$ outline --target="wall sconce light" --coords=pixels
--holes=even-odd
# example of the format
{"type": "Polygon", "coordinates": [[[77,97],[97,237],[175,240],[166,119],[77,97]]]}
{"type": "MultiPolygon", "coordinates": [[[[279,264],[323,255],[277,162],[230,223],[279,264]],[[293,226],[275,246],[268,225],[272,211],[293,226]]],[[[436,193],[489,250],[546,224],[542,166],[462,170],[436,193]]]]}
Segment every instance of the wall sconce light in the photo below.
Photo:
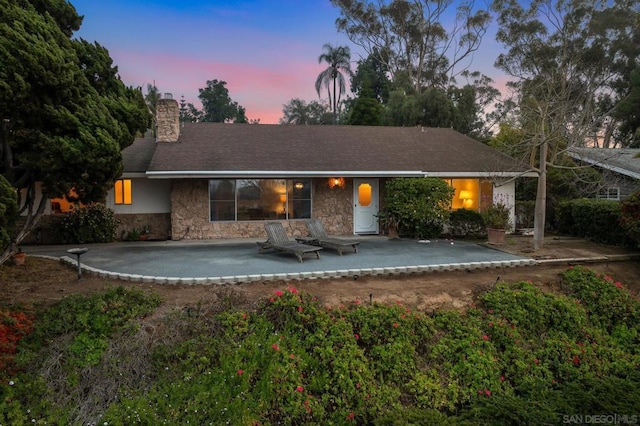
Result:
{"type": "Polygon", "coordinates": [[[473,203],[471,191],[465,190],[461,190],[458,198],[461,200],[464,208],[470,207],[473,203]]]}
{"type": "Polygon", "coordinates": [[[335,187],[344,188],[345,186],[345,181],[343,177],[333,177],[328,179],[328,185],[330,189],[334,189],[335,187]]]}
{"type": "Polygon", "coordinates": [[[304,184],[303,183],[298,181],[294,183],[294,189],[298,190],[302,190],[304,188],[304,184]]]}

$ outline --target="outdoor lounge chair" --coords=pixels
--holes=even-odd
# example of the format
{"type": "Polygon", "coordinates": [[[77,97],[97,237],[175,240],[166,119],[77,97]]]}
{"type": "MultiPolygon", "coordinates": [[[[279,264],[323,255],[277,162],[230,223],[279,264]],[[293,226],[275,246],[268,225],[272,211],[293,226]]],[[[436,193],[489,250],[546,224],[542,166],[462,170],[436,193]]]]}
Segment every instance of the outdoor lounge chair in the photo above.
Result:
{"type": "Polygon", "coordinates": [[[271,222],[264,225],[268,238],[266,242],[259,242],[259,253],[264,253],[265,250],[272,249],[294,254],[298,258],[299,262],[303,262],[302,255],[309,253],[314,253],[319,260],[319,251],[323,247],[314,246],[293,241],[289,239],[284,228],[280,222],[271,222]]]}
{"type": "Polygon", "coordinates": [[[310,244],[317,245],[324,248],[335,249],[341,256],[345,250],[352,250],[357,254],[357,246],[361,243],[358,241],[332,237],[328,235],[320,221],[316,219],[310,219],[305,222],[310,236],[306,241],[310,244]]]}

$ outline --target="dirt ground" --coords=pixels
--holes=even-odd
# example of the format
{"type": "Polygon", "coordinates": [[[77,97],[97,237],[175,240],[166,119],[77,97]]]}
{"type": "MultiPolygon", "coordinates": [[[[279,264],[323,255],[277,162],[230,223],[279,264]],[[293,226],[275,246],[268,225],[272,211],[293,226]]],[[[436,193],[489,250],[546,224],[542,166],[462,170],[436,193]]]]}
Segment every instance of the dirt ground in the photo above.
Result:
{"type": "MultiPolygon", "coordinates": [[[[201,303],[216,303],[222,299],[231,297],[240,304],[250,308],[261,298],[270,297],[276,289],[284,289],[290,285],[315,295],[325,306],[336,306],[353,302],[358,299],[364,302],[397,302],[424,311],[445,308],[463,309],[471,303],[477,294],[489,288],[498,281],[516,282],[523,280],[529,280],[542,286],[553,288],[560,282],[560,273],[569,267],[569,263],[480,270],[441,272],[383,277],[377,276],[362,276],[358,278],[326,279],[287,282],[275,281],[230,285],[204,285],[200,286],[144,284],[105,279],[85,274],[79,281],[76,270],[55,261],[29,256],[23,266],[7,265],[0,266],[0,305],[20,305],[49,304],[75,293],[88,294],[114,286],[136,287],[159,294],[164,301],[162,311],[201,303]]],[[[598,272],[612,276],[635,292],[640,292],[640,252],[632,252],[620,248],[600,245],[574,238],[547,236],[543,249],[532,252],[532,237],[518,236],[509,236],[507,243],[498,249],[538,259],[578,259],[571,263],[584,265],[598,272]],[[586,262],[582,259],[631,254],[631,260],[615,261],[586,262]]]]}

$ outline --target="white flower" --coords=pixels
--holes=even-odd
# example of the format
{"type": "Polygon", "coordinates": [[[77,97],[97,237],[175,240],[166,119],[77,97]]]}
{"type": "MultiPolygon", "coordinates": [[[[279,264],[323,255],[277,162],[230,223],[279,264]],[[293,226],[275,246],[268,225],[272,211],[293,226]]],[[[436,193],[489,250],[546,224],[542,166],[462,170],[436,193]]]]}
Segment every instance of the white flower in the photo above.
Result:
{"type": "Polygon", "coordinates": [[[10,382],[9,380],[9,385],[12,386],[16,383],[15,382],[11,380],[10,382]]]}

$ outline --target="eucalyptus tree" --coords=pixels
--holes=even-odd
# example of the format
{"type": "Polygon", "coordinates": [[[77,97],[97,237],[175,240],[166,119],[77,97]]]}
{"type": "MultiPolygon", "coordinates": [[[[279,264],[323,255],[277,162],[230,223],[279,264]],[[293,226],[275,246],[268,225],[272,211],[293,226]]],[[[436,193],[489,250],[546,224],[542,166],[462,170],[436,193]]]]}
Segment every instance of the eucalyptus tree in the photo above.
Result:
{"type": "Polygon", "coordinates": [[[495,65],[517,79],[509,84],[515,90],[520,124],[524,132],[523,143],[529,148],[525,151],[532,169],[538,174],[534,223],[534,248],[542,248],[546,219],[547,171],[549,167],[565,168],[564,153],[570,148],[599,140],[605,136],[606,123],[612,119],[615,108],[624,90],[626,76],[620,72],[638,61],[638,48],[622,41],[637,40],[640,29],[638,25],[639,3],[635,0],[615,0],[609,3],[596,0],[541,0],[525,3],[514,0],[495,0],[492,7],[498,14],[498,29],[497,38],[508,50],[499,56],[495,65]]]}
{"type": "Polygon", "coordinates": [[[337,108],[341,96],[345,94],[346,90],[346,82],[344,74],[352,75],[350,59],[350,50],[348,46],[340,46],[334,47],[328,43],[323,46],[324,52],[318,57],[318,63],[325,63],[329,66],[318,75],[315,83],[315,87],[319,97],[321,89],[324,86],[327,90],[329,101],[332,107],[333,117],[333,125],[337,124],[337,119],[338,115],[337,108]]]}
{"type": "Polygon", "coordinates": [[[279,120],[279,124],[309,125],[326,124],[328,109],[326,106],[316,101],[311,101],[307,104],[303,99],[295,98],[290,100],[287,104],[283,105],[283,117],[279,120]]]}
{"type": "Polygon", "coordinates": [[[73,38],[73,33],[79,29],[82,19],[71,4],[64,0],[5,0],[0,3],[0,118],[0,172],[16,191],[23,224],[12,237],[11,243],[0,256],[0,263],[6,260],[20,242],[35,227],[43,213],[49,198],[64,197],[73,189],[82,203],[102,200],[122,171],[121,150],[133,142],[135,135],[149,128],[150,119],[140,88],[127,88],[119,78],[106,49],[96,43],[91,43],[73,38]],[[37,182],[44,195],[38,200],[36,193],[37,182]]]}
{"type": "Polygon", "coordinates": [[[406,72],[415,91],[420,94],[424,88],[437,87],[446,89],[452,80],[461,72],[469,67],[473,53],[477,51],[491,21],[489,11],[475,7],[473,0],[331,0],[332,4],[340,9],[341,16],[336,22],[338,29],[346,34],[353,43],[363,48],[367,54],[375,57],[388,69],[394,82],[399,72],[406,72]]]}
{"type": "Polygon", "coordinates": [[[154,137],[156,136],[157,126],[157,119],[156,114],[157,110],[157,106],[158,100],[162,97],[158,88],[155,84],[147,84],[146,91],[147,89],[147,93],[144,97],[147,106],[152,117],[153,124],[152,125],[152,133],[154,137]]]}

